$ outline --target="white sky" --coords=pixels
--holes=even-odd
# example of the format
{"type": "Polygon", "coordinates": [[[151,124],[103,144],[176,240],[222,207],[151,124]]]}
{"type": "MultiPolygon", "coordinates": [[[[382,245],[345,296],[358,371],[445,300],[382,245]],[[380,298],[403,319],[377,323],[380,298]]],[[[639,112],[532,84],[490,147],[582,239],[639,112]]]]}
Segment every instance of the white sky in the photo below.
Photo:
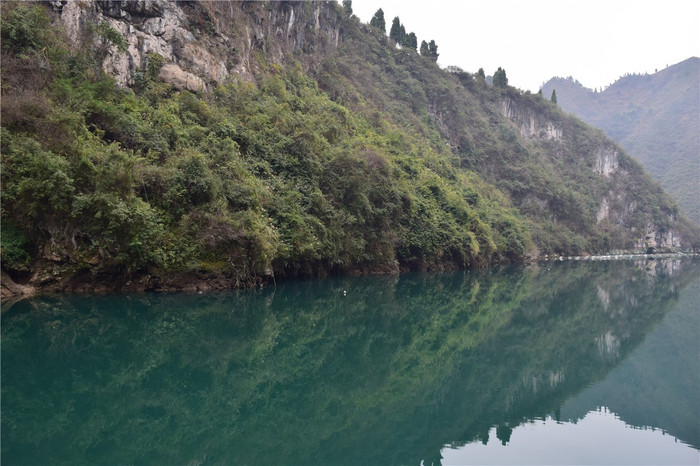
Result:
{"type": "Polygon", "coordinates": [[[626,73],[651,73],[700,54],[700,0],[396,0],[352,0],[353,13],[367,24],[379,7],[384,10],[388,33],[394,16],[399,17],[407,32],[415,32],[419,42],[434,39],[438,46],[439,66],[455,65],[474,73],[482,66],[489,76],[500,66],[506,70],[509,84],[521,89],[536,92],[544,82],[555,76],[565,77],[572,76],[588,88],[605,88],[626,73]]]}

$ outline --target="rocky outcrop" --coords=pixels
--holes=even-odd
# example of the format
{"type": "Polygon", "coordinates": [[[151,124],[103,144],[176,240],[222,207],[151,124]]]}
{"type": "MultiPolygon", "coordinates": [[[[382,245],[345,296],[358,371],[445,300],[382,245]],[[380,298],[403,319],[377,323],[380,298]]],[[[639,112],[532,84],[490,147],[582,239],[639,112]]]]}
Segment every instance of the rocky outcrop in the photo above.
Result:
{"type": "Polygon", "coordinates": [[[17,283],[3,270],[0,277],[0,300],[4,302],[9,299],[13,298],[30,296],[36,293],[36,288],[30,285],[25,285],[17,283]]]}
{"type": "Polygon", "coordinates": [[[164,82],[169,83],[179,90],[202,91],[206,86],[203,80],[192,73],[182,70],[177,64],[169,63],[162,66],[158,76],[159,79],[164,82]]]}
{"type": "Polygon", "coordinates": [[[90,31],[95,25],[105,22],[125,38],[128,50],[121,52],[113,45],[103,60],[103,67],[122,86],[131,86],[137,74],[145,69],[149,54],[158,54],[166,60],[158,78],[178,88],[194,91],[205,90],[232,77],[248,80],[263,66],[297,60],[308,70],[316,67],[324,55],[337,47],[342,36],[340,27],[341,13],[336,2],[209,2],[149,0],[85,1],[78,0],[69,2],[51,2],[60,22],[73,44],[90,43],[96,47],[104,44],[97,44],[90,31]]]}
{"type": "Polygon", "coordinates": [[[680,235],[673,229],[661,229],[652,224],[648,224],[646,230],[646,234],[635,242],[635,249],[644,252],[655,252],[675,250],[681,248],[682,244],[680,235]]]}
{"type": "Polygon", "coordinates": [[[602,176],[609,177],[619,168],[619,152],[612,147],[602,147],[597,150],[594,171],[602,176]]]}
{"type": "Polygon", "coordinates": [[[563,136],[563,129],[551,121],[545,120],[541,114],[529,109],[523,109],[516,105],[512,99],[508,98],[504,98],[501,102],[501,111],[503,115],[514,123],[518,128],[522,136],[530,139],[549,140],[560,141],[563,136]]]}

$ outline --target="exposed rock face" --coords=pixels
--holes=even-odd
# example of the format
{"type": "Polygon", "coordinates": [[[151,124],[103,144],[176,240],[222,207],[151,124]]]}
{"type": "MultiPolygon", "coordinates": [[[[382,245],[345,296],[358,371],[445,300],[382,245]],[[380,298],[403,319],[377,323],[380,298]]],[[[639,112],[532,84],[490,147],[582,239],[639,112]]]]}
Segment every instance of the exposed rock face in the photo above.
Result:
{"type": "Polygon", "coordinates": [[[609,217],[610,211],[610,206],[607,198],[603,198],[603,199],[599,207],[596,217],[596,221],[598,224],[603,220],[609,217]]]}
{"type": "Polygon", "coordinates": [[[681,239],[677,232],[672,229],[658,229],[652,224],[648,224],[646,230],[646,235],[635,242],[635,249],[645,252],[649,251],[650,252],[676,249],[681,247],[681,239]]]}
{"type": "MultiPolygon", "coordinates": [[[[633,228],[631,233],[636,239],[633,244],[630,252],[640,253],[657,252],[669,252],[683,249],[686,245],[677,229],[656,225],[649,223],[641,230],[633,228]]],[[[605,221],[610,225],[624,226],[628,218],[638,210],[637,201],[624,196],[620,193],[611,191],[602,200],[598,209],[596,219],[598,225],[605,221]]],[[[668,224],[675,224],[675,218],[670,218],[668,224]]]]}
{"type": "Polygon", "coordinates": [[[9,275],[2,270],[0,278],[0,300],[4,301],[11,298],[18,297],[23,297],[30,296],[36,292],[36,289],[32,286],[15,283],[9,275]]]}
{"type": "Polygon", "coordinates": [[[544,120],[542,116],[531,110],[519,108],[510,98],[506,98],[501,101],[501,111],[503,115],[517,125],[522,136],[530,139],[551,140],[558,141],[562,139],[563,135],[563,130],[551,121],[544,120]]]}
{"type": "Polygon", "coordinates": [[[177,89],[181,90],[200,91],[205,88],[205,84],[203,80],[197,76],[181,69],[177,64],[171,63],[162,66],[158,76],[161,81],[172,84],[177,89]]]}
{"type": "Polygon", "coordinates": [[[594,171],[599,174],[608,177],[616,171],[619,167],[618,151],[611,147],[600,147],[596,155],[596,161],[594,171]]]}
{"type": "Polygon", "coordinates": [[[78,0],[70,2],[52,2],[53,6],[70,39],[76,44],[88,40],[90,27],[105,21],[125,38],[129,49],[124,53],[119,53],[114,46],[102,63],[105,71],[114,76],[120,85],[127,86],[134,83],[134,73],[144,70],[150,53],[156,53],[165,58],[165,63],[158,78],[178,88],[196,91],[209,89],[214,85],[234,76],[245,80],[250,79],[261,64],[257,59],[262,57],[265,64],[283,63],[296,59],[308,70],[316,66],[325,52],[334,50],[341,39],[340,10],[329,2],[208,2],[149,0],[128,1],[124,0],[92,2],[78,0]]]}

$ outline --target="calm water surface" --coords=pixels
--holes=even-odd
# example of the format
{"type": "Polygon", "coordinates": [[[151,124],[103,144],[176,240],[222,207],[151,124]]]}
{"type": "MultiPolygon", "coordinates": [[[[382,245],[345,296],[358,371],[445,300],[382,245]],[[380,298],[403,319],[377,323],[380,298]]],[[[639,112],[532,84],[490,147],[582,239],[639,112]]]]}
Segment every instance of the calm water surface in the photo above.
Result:
{"type": "Polygon", "coordinates": [[[89,297],[42,297],[2,306],[2,464],[552,464],[699,464],[700,456],[700,262],[687,260],[550,263],[522,268],[284,282],[275,288],[210,294],[150,294],[89,297]]]}

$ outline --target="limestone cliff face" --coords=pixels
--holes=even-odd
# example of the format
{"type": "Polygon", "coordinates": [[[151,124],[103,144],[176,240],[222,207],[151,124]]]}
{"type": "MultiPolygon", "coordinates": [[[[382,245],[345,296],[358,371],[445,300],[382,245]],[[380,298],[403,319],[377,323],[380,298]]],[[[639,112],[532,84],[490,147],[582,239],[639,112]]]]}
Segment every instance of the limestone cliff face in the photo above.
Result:
{"type": "Polygon", "coordinates": [[[558,141],[562,139],[563,135],[563,129],[555,123],[544,118],[542,114],[538,113],[531,109],[526,109],[520,108],[511,98],[506,98],[501,101],[501,111],[503,115],[514,123],[518,128],[522,137],[544,140],[551,140],[558,141]]]}
{"type": "Polygon", "coordinates": [[[609,177],[615,173],[619,168],[619,153],[613,146],[601,146],[596,153],[595,164],[595,172],[605,177],[609,177]]]}
{"type": "Polygon", "coordinates": [[[670,250],[680,248],[682,245],[681,237],[677,231],[673,229],[658,228],[658,227],[651,223],[646,227],[646,234],[635,242],[635,249],[646,252],[652,252],[658,250],[670,250]]]}
{"type": "Polygon", "coordinates": [[[114,76],[119,84],[126,86],[133,84],[135,73],[145,68],[149,54],[157,53],[165,59],[159,78],[177,88],[195,91],[210,89],[215,84],[233,78],[248,80],[264,65],[286,63],[296,59],[308,70],[313,69],[325,54],[334,50],[342,38],[340,10],[334,2],[211,2],[148,0],[128,1],[124,0],[90,1],[77,0],[68,2],[58,1],[52,3],[60,23],[73,43],[78,43],[88,40],[90,28],[104,21],[121,33],[128,43],[128,51],[119,53],[114,46],[103,62],[104,70],[114,76]]]}

